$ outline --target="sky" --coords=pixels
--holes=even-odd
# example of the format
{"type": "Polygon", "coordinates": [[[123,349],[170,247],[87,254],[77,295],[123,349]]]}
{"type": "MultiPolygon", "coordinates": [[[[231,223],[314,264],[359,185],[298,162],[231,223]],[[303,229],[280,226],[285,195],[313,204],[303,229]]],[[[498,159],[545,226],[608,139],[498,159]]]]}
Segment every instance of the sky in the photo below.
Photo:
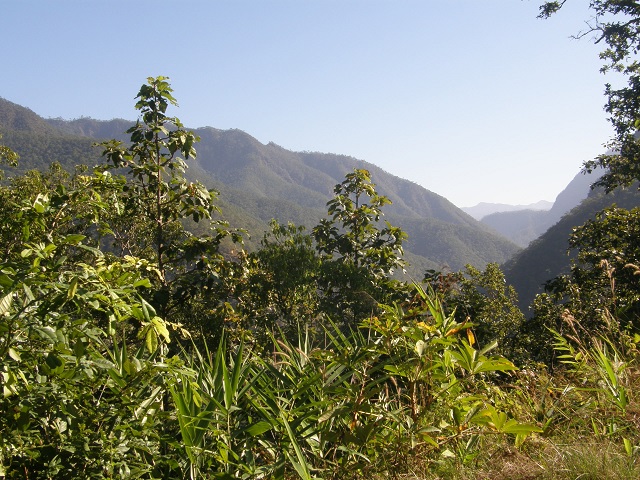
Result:
{"type": "Polygon", "coordinates": [[[570,1],[560,13],[548,20],[536,19],[540,0],[135,0],[0,0],[3,45],[0,49],[0,97],[29,108],[43,117],[114,119],[137,119],[133,98],[149,76],[168,75],[180,107],[170,112],[189,127],[239,128],[264,143],[273,142],[289,150],[337,153],[368,161],[397,176],[411,180],[463,207],[483,202],[524,204],[553,199],[578,173],[583,162],[600,154],[612,131],[604,111],[604,83],[615,80],[600,74],[599,48],[589,37],[577,40],[570,37],[583,30],[590,15],[585,0],[570,1]]]}

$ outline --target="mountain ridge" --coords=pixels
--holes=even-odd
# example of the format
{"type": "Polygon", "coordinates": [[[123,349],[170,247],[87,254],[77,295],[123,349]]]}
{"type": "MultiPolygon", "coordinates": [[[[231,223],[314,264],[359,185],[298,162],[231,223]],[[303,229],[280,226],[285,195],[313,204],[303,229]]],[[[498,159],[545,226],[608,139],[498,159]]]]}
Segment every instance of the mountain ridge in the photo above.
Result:
{"type": "Polygon", "coordinates": [[[557,196],[551,208],[546,211],[522,210],[507,212],[496,212],[482,218],[481,222],[512,241],[524,248],[558,222],[566,214],[576,207],[591,194],[591,185],[604,173],[601,169],[588,174],[580,171],[557,196]]]}
{"type": "Polygon", "coordinates": [[[558,276],[569,272],[571,260],[575,257],[575,252],[569,252],[569,238],[574,228],[584,224],[588,220],[595,218],[596,213],[614,204],[622,208],[629,209],[640,206],[640,192],[635,186],[627,189],[617,189],[607,195],[601,190],[591,191],[588,197],[581,202],[547,230],[527,247],[516,254],[504,264],[503,268],[507,282],[515,288],[519,295],[519,307],[526,313],[536,294],[544,292],[544,284],[558,276]]]}
{"type": "MultiPolygon", "coordinates": [[[[490,262],[502,263],[519,249],[516,245],[496,234],[441,196],[427,190],[415,183],[395,176],[370,163],[343,155],[314,152],[292,152],[273,143],[263,144],[242,130],[221,130],[209,127],[191,129],[202,138],[197,145],[197,158],[189,163],[188,175],[221,192],[220,202],[225,205],[224,215],[242,223],[249,222],[254,227],[254,244],[268,226],[269,216],[283,222],[290,221],[311,227],[326,215],[326,203],[333,195],[333,187],[344,179],[344,175],[355,168],[370,169],[378,193],[388,197],[394,203],[385,207],[385,219],[408,232],[407,251],[416,257],[422,268],[445,268],[460,269],[468,262],[480,268],[490,262]]],[[[74,157],[79,163],[94,164],[99,160],[99,151],[88,149],[93,142],[114,137],[126,141],[124,130],[134,123],[122,119],[98,120],[87,117],[73,120],[43,119],[24,107],[2,100],[0,104],[0,132],[6,134],[2,141],[22,155],[22,169],[43,168],[58,156],[64,157],[66,168],[72,169],[74,157]],[[33,145],[48,145],[56,143],[56,150],[41,148],[35,153],[33,145]],[[12,118],[22,116],[24,123],[5,122],[5,117],[12,118]],[[66,145],[78,151],[77,157],[67,155],[66,145]]]]}
{"type": "Polygon", "coordinates": [[[480,221],[485,217],[490,214],[525,210],[542,211],[548,210],[552,208],[554,202],[544,200],[540,200],[537,202],[524,205],[516,205],[501,203],[482,202],[470,207],[461,207],[462,210],[476,219],[480,221]]]}

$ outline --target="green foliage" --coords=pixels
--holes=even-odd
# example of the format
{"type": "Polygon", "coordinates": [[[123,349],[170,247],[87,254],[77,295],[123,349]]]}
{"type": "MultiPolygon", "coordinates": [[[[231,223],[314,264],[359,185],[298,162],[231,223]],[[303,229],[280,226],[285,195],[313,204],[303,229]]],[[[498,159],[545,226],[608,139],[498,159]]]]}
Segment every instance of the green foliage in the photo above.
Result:
{"type": "MultiPolygon", "coordinates": [[[[103,155],[113,167],[127,169],[128,181],[122,190],[125,207],[124,216],[144,219],[153,233],[151,238],[140,239],[152,243],[162,284],[166,286],[168,269],[176,266],[171,264],[184,260],[184,249],[182,239],[184,232],[179,223],[181,219],[190,217],[197,222],[201,219],[210,219],[213,212],[218,211],[214,205],[215,193],[198,183],[188,183],[184,178],[186,167],[185,159],[196,156],[194,144],[198,139],[194,134],[184,129],[178,118],[166,116],[168,105],[178,105],[171,94],[172,90],[165,77],[148,78],[148,83],[142,86],[137,96],[136,109],[140,110],[142,119],[127,131],[131,136],[130,146],[114,140],[100,144],[104,147],[103,155]]],[[[188,261],[195,257],[194,252],[189,252],[188,261]]]]}
{"type": "Polygon", "coordinates": [[[311,236],[305,233],[304,226],[297,227],[293,224],[281,225],[274,219],[271,224],[271,232],[265,234],[261,242],[261,248],[256,252],[248,255],[244,267],[243,279],[237,286],[235,292],[239,308],[247,318],[248,326],[252,327],[256,335],[281,329],[286,335],[296,335],[300,330],[312,325],[319,315],[319,294],[318,285],[321,261],[313,245],[311,236]]]}
{"type": "Polygon", "coordinates": [[[142,86],[137,96],[136,109],[140,110],[141,119],[127,131],[131,142],[127,144],[114,140],[102,143],[104,157],[110,164],[104,169],[123,169],[127,175],[118,197],[122,207],[103,217],[104,231],[113,243],[111,248],[121,255],[134,255],[152,261],[158,274],[150,278],[154,286],[149,294],[149,301],[158,311],[160,317],[165,319],[169,315],[195,330],[215,336],[220,334],[221,321],[208,314],[224,305],[224,297],[212,295],[227,288],[221,280],[220,272],[232,269],[220,251],[221,243],[229,236],[233,242],[241,242],[240,232],[228,230],[225,221],[212,219],[219,211],[215,203],[217,194],[200,183],[186,181],[185,174],[187,167],[186,160],[196,158],[195,143],[200,139],[184,127],[178,118],[167,116],[168,107],[177,105],[166,77],[148,78],[148,83],[142,86]],[[206,223],[204,234],[194,235],[185,228],[186,220],[206,223]]]}
{"type": "Polygon", "coordinates": [[[471,266],[466,267],[466,277],[462,280],[460,288],[462,297],[458,308],[476,323],[475,331],[479,342],[483,345],[496,340],[502,347],[502,353],[510,352],[509,358],[514,358],[517,346],[517,334],[524,320],[524,316],[517,306],[517,294],[512,286],[507,285],[505,280],[504,275],[497,264],[489,264],[483,272],[471,266]]]}
{"type": "Polygon", "coordinates": [[[551,338],[546,329],[551,329],[563,333],[566,326],[566,318],[571,317],[590,335],[610,335],[613,327],[616,336],[623,330],[637,331],[638,323],[640,293],[636,266],[640,260],[637,242],[639,209],[625,210],[614,206],[606,209],[596,215],[595,219],[587,221],[583,226],[575,228],[569,239],[569,245],[577,251],[569,274],[557,277],[547,284],[547,293],[537,297],[534,306],[535,317],[525,325],[529,349],[535,357],[548,363],[553,362],[554,352],[551,348],[551,338]]]}
{"type": "Polygon", "coordinates": [[[569,240],[570,247],[578,250],[577,262],[572,271],[572,278],[581,290],[582,304],[580,308],[584,310],[589,309],[588,315],[593,315],[597,311],[610,310],[619,320],[638,328],[637,320],[640,313],[640,285],[638,281],[636,265],[640,264],[640,245],[638,241],[640,233],[640,209],[636,208],[629,210],[612,207],[601,211],[596,217],[575,230],[569,240]]]}
{"type": "Polygon", "coordinates": [[[19,153],[20,162],[0,162],[0,169],[10,176],[24,174],[31,170],[46,171],[53,162],[59,163],[66,171],[73,172],[77,165],[92,166],[99,162],[99,155],[92,147],[92,139],[77,137],[72,137],[61,134],[48,127],[43,119],[37,117],[43,128],[37,128],[33,131],[25,131],[8,127],[0,121],[0,125],[4,126],[2,142],[13,151],[19,153]]]}
{"type": "MultiPolygon", "coordinates": [[[[0,164],[4,164],[15,167],[17,166],[19,157],[15,152],[8,147],[4,145],[0,145],[0,164]]],[[[2,137],[0,134],[0,140],[2,137]]],[[[2,176],[0,176],[0,179],[2,179],[2,176]]]]}
{"type": "Polygon", "coordinates": [[[471,460],[481,447],[481,438],[490,431],[515,435],[518,444],[531,433],[539,430],[537,426],[519,422],[502,409],[499,397],[494,396],[487,374],[517,370],[512,363],[500,356],[489,357],[487,353],[496,348],[495,341],[481,349],[474,348],[471,322],[458,322],[453,314],[446,314],[437,295],[418,290],[419,298],[423,303],[414,305],[405,313],[397,308],[386,308],[384,316],[372,319],[366,324],[382,337],[374,340],[390,362],[384,368],[396,377],[390,381],[400,398],[408,429],[404,434],[410,438],[412,449],[421,445],[434,449],[444,457],[452,456],[463,462],[471,460]]]}
{"type": "Polygon", "coordinates": [[[318,246],[318,250],[332,258],[337,257],[344,265],[352,265],[356,268],[366,268],[375,279],[391,274],[395,269],[404,267],[402,259],[403,252],[402,245],[407,235],[397,227],[393,227],[387,221],[383,228],[379,228],[378,223],[382,214],[382,207],[390,203],[389,199],[377,193],[367,170],[356,169],[351,173],[347,174],[344,181],[334,188],[335,197],[328,202],[328,215],[332,218],[322,220],[318,226],[314,228],[313,234],[318,246]]]}
{"type": "Polygon", "coordinates": [[[204,476],[214,471],[225,472],[226,478],[271,476],[277,478],[294,475],[300,478],[353,478],[356,474],[401,467],[401,460],[414,451],[436,457],[452,455],[461,459],[476,455],[484,437],[510,436],[520,443],[539,427],[515,419],[486,381],[486,374],[514,371],[516,367],[504,358],[487,355],[493,346],[480,350],[471,347],[460,334],[469,328],[445,313],[435,295],[418,290],[418,299],[405,311],[398,307],[383,307],[383,314],[366,322],[357,330],[345,334],[333,323],[325,328],[326,344],[321,348],[312,346],[307,335],[301,334],[296,341],[272,337],[273,352],[267,356],[240,343],[238,347],[229,349],[224,341],[218,346],[214,361],[194,351],[189,367],[194,372],[182,377],[170,390],[177,407],[185,448],[194,472],[204,476]]]}
{"type": "Polygon", "coordinates": [[[81,204],[88,217],[105,207],[83,184],[76,190],[56,189],[56,195],[38,194],[31,204],[25,198],[15,222],[21,225],[22,234],[13,250],[0,264],[0,359],[3,393],[0,403],[1,418],[0,463],[7,478],[74,478],[128,476],[139,477],[155,469],[150,459],[160,451],[154,414],[160,407],[159,387],[149,383],[161,371],[153,360],[159,337],[169,340],[166,322],[155,316],[139,292],[151,284],[141,275],[146,265],[132,257],[109,262],[100,251],[84,243],[85,235],[68,233],[68,223],[81,204]],[[133,334],[147,344],[148,353],[141,347],[133,357],[127,354],[127,341],[133,334]]]}
{"type": "Polygon", "coordinates": [[[517,305],[517,294],[514,288],[506,283],[505,277],[498,264],[490,263],[483,272],[468,264],[464,272],[444,274],[428,270],[424,281],[440,292],[447,307],[453,310],[458,321],[473,321],[473,341],[484,346],[496,342],[499,346],[497,352],[521,363],[527,359],[519,333],[526,319],[517,305]]]}
{"type": "Polygon", "coordinates": [[[381,229],[382,207],[391,201],[377,193],[367,170],[356,170],[346,175],[345,180],[334,188],[335,197],[327,203],[329,219],[324,219],[312,230],[317,250],[323,257],[320,287],[322,294],[321,310],[331,316],[341,315],[345,322],[353,325],[373,312],[378,302],[388,302],[403,297],[400,284],[389,278],[396,268],[404,269],[402,242],[408,237],[400,228],[392,226],[387,222],[381,229]],[[352,321],[346,320],[351,315],[352,321]]]}

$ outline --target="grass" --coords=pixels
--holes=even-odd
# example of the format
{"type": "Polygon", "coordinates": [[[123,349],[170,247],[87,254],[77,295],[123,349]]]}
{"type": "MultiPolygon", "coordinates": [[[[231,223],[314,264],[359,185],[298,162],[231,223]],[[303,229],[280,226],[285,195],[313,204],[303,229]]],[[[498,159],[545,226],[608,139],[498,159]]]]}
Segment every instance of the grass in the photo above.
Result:
{"type": "Polygon", "coordinates": [[[627,455],[622,446],[615,442],[584,437],[574,439],[574,443],[568,444],[557,443],[550,439],[537,439],[531,442],[527,449],[521,450],[503,442],[487,447],[478,455],[476,464],[466,465],[458,465],[455,460],[425,462],[416,457],[405,472],[394,475],[388,473],[370,477],[376,480],[390,479],[397,480],[625,480],[637,480],[640,476],[640,463],[637,457],[631,458],[627,455]]]}

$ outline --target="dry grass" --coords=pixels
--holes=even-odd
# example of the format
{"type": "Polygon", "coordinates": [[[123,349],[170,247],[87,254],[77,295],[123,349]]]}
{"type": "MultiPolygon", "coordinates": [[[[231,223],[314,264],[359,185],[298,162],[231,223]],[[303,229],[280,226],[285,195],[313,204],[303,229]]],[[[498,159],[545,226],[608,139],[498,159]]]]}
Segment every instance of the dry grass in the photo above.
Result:
{"type": "Polygon", "coordinates": [[[473,465],[458,465],[455,461],[427,462],[419,458],[411,458],[406,472],[397,472],[369,477],[375,480],[389,479],[398,480],[635,480],[640,479],[640,457],[636,454],[632,459],[627,455],[622,445],[606,438],[584,437],[575,437],[571,443],[556,443],[552,440],[538,437],[530,440],[525,448],[519,449],[505,443],[498,443],[480,453],[473,465]]]}

